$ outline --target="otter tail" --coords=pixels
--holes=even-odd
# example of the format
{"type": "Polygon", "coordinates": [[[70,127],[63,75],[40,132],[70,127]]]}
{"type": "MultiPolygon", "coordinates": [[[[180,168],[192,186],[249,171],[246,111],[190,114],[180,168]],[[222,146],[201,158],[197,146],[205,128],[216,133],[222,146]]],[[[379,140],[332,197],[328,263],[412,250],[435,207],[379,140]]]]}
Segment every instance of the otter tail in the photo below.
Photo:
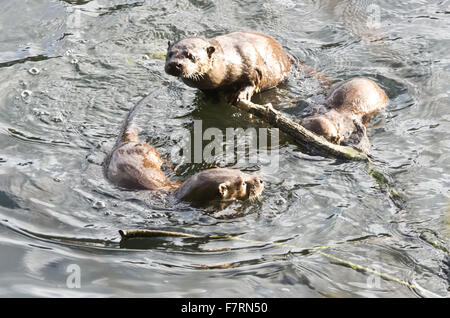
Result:
{"type": "Polygon", "coordinates": [[[312,67],[304,64],[297,58],[289,54],[288,53],[288,58],[292,65],[294,65],[297,69],[302,71],[316,78],[322,86],[328,87],[332,85],[333,84],[335,80],[325,75],[320,71],[318,71],[312,67]]]}
{"type": "Polygon", "coordinates": [[[143,105],[148,103],[155,95],[157,91],[155,90],[142,99],[131,108],[124,121],[121,128],[116,144],[117,145],[123,142],[138,142],[138,135],[136,126],[133,123],[133,119],[138,109],[143,105]]]}

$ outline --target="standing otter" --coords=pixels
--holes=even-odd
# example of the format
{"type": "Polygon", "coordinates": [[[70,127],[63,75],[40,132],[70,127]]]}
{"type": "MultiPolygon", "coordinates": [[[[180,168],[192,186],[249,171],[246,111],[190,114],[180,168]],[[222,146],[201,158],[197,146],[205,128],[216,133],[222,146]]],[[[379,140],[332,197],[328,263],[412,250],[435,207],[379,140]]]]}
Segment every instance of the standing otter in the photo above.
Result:
{"type": "Polygon", "coordinates": [[[106,176],[110,181],[118,186],[129,189],[146,189],[167,192],[174,192],[177,199],[186,201],[201,202],[216,200],[232,200],[237,199],[241,200],[252,199],[260,195],[264,187],[263,180],[256,176],[244,173],[237,169],[221,168],[209,169],[196,174],[182,184],[169,181],[161,169],[163,161],[155,148],[149,144],[139,141],[137,130],[132,120],[137,110],[141,105],[145,104],[154,96],[155,92],[145,97],[132,108],[125,119],[116,143],[104,163],[104,171],[106,176]]]}
{"type": "Polygon", "coordinates": [[[219,90],[225,92],[230,98],[231,103],[235,104],[241,100],[250,100],[253,94],[276,86],[287,78],[290,68],[290,59],[284,51],[281,45],[271,37],[257,32],[240,31],[208,39],[199,37],[192,37],[183,39],[173,44],[169,40],[169,45],[166,57],[165,70],[169,75],[180,77],[186,85],[206,91],[211,90],[219,90]]]}
{"type": "Polygon", "coordinates": [[[365,127],[370,120],[375,115],[386,106],[388,99],[384,91],[373,81],[367,78],[355,78],[339,83],[332,87],[329,95],[324,104],[325,112],[305,118],[300,122],[304,127],[334,143],[339,144],[350,139],[355,143],[359,142],[360,138],[365,136],[365,127]]]}

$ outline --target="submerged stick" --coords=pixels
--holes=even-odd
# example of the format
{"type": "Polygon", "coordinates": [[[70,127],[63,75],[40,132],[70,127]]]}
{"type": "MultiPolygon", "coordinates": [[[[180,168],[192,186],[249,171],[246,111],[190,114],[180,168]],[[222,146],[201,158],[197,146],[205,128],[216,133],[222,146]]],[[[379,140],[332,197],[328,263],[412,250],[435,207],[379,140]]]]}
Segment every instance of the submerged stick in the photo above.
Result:
{"type": "Polygon", "coordinates": [[[164,237],[183,237],[187,238],[210,239],[232,239],[236,237],[230,235],[215,235],[203,236],[192,234],[182,232],[168,231],[164,230],[142,229],[130,229],[128,230],[119,230],[119,234],[123,240],[135,238],[141,238],[164,237]]]}
{"type": "Polygon", "coordinates": [[[271,124],[295,139],[299,144],[314,148],[320,152],[328,154],[340,159],[366,161],[369,165],[368,169],[368,173],[381,189],[388,192],[390,198],[396,206],[401,208],[405,205],[405,200],[395,189],[395,188],[384,174],[374,167],[366,152],[354,147],[337,145],[328,141],[324,138],[315,134],[297,123],[284,116],[270,104],[263,105],[257,104],[247,101],[238,101],[238,107],[267,121],[271,124]]]}
{"type": "MultiPolygon", "coordinates": [[[[304,248],[296,252],[298,253],[315,251],[321,255],[331,260],[347,266],[355,270],[361,270],[370,273],[406,286],[413,289],[418,289],[418,286],[386,273],[343,259],[322,251],[324,249],[329,249],[341,247],[350,244],[355,245],[363,243],[367,243],[375,239],[389,238],[389,236],[382,235],[380,236],[369,237],[362,242],[360,241],[337,243],[329,245],[321,245],[308,248],[304,248]]],[[[235,240],[258,244],[268,245],[272,244],[275,246],[291,248],[295,250],[299,247],[286,243],[281,243],[258,241],[243,238],[231,235],[220,235],[204,236],[196,235],[180,232],[176,232],[160,230],[151,230],[139,229],[137,230],[119,230],[122,239],[153,237],[178,237],[197,238],[226,239],[235,240]]],[[[231,268],[230,264],[229,264],[210,267],[201,266],[202,269],[216,269],[231,268]]]]}
{"type": "Polygon", "coordinates": [[[239,101],[237,106],[242,109],[263,119],[295,139],[299,144],[314,148],[320,152],[328,154],[341,159],[365,161],[369,163],[369,174],[374,181],[379,185],[381,189],[385,189],[390,192],[390,196],[396,206],[402,206],[405,202],[404,198],[400,195],[390,183],[386,176],[375,168],[370,165],[371,161],[366,152],[355,147],[337,145],[330,142],[324,138],[315,134],[292,120],[284,116],[270,104],[262,105],[253,103],[249,101],[239,101]]]}
{"type": "Polygon", "coordinates": [[[185,233],[179,232],[175,232],[160,230],[151,230],[144,229],[140,230],[119,230],[119,234],[121,235],[122,239],[138,238],[149,237],[180,237],[197,238],[201,238],[201,236],[185,233]]]}
{"type": "Polygon", "coordinates": [[[312,147],[317,150],[341,159],[356,160],[368,161],[368,157],[366,153],[353,147],[337,145],[330,142],[324,138],[313,133],[294,121],[284,116],[270,104],[263,105],[255,104],[249,101],[239,101],[237,106],[242,109],[267,121],[272,125],[295,139],[300,144],[308,147],[312,147]]]}

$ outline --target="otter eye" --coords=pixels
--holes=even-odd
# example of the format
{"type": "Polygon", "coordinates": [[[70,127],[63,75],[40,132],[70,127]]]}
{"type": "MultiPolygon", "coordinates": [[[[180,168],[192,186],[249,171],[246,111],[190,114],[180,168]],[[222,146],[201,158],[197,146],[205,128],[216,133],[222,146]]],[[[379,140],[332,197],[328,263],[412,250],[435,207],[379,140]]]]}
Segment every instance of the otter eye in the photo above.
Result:
{"type": "Polygon", "coordinates": [[[186,55],[187,58],[194,62],[195,62],[195,57],[189,52],[187,52],[186,55]]]}

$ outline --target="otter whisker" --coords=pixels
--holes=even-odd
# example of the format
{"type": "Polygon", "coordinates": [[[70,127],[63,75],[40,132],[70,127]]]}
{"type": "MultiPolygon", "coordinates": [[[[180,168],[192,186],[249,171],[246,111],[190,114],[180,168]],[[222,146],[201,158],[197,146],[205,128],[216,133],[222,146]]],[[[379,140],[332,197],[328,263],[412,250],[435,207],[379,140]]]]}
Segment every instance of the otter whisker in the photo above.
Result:
{"type": "Polygon", "coordinates": [[[205,74],[203,73],[191,73],[193,74],[188,74],[182,75],[183,78],[195,81],[199,81],[203,79],[204,79],[205,74]]]}

